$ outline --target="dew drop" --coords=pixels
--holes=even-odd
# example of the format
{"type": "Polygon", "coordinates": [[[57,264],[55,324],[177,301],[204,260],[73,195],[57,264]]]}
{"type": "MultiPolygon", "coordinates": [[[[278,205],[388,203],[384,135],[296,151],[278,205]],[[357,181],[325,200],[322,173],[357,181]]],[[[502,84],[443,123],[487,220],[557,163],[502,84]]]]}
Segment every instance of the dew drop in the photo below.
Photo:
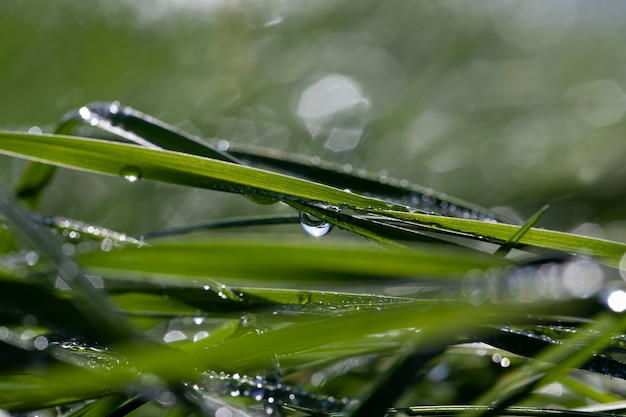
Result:
{"type": "Polygon", "coordinates": [[[230,145],[228,141],[226,140],[220,140],[217,145],[218,149],[222,151],[226,151],[229,149],[230,145]]]}
{"type": "Polygon", "coordinates": [[[125,180],[131,183],[133,183],[139,181],[142,177],[142,173],[140,169],[140,168],[133,166],[126,166],[121,169],[120,174],[125,180]]]}
{"type": "Polygon", "coordinates": [[[299,215],[301,224],[304,230],[310,235],[316,237],[320,237],[325,235],[331,230],[332,226],[331,224],[323,220],[316,217],[305,212],[300,212],[299,215]]]}
{"type": "Polygon", "coordinates": [[[78,111],[79,115],[82,119],[87,121],[91,119],[92,115],[91,111],[86,107],[82,106],[78,111]]]}
{"type": "Polygon", "coordinates": [[[115,101],[109,104],[109,112],[112,114],[117,114],[120,108],[120,103],[119,101],[115,101]]]}
{"type": "Polygon", "coordinates": [[[25,259],[26,263],[30,266],[34,266],[38,261],[39,260],[39,256],[36,252],[32,251],[30,252],[29,252],[25,255],[25,259]]]}

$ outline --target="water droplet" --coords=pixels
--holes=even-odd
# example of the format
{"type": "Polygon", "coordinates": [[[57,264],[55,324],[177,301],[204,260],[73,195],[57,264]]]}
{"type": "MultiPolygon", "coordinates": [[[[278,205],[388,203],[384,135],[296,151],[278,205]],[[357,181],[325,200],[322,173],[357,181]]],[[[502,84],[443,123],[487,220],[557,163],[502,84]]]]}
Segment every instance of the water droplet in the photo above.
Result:
{"type": "Polygon", "coordinates": [[[120,102],[118,101],[113,101],[109,106],[109,112],[112,114],[117,114],[119,110],[120,106],[120,102]]]}
{"type": "Polygon", "coordinates": [[[228,141],[226,140],[220,140],[217,145],[218,149],[222,151],[226,151],[229,149],[230,145],[228,141]]]}
{"type": "Polygon", "coordinates": [[[106,238],[102,240],[100,247],[102,251],[107,252],[111,251],[114,245],[114,241],[113,240],[109,238],[106,238]]]}
{"type": "Polygon", "coordinates": [[[49,343],[48,339],[44,336],[39,336],[35,338],[33,343],[34,347],[38,350],[43,350],[47,348],[49,344],[49,343]]]}
{"type": "Polygon", "coordinates": [[[82,106],[78,111],[79,115],[82,119],[87,121],[91,119],[92,115],[91,111],[86,107],[82,106]]]}
{"type": "Polygon", "coordinates": [[[94,114],[92,114],[92,116],[89,120],[89,124],[94,127],[98,125],[100,121],[100,117],[98,115],[94,114]]]}
{"type": "Polygon", "coordinates": [[[305,212],[300,212],[300,221],[303,228],[309,235],[316,237],[320,237],[325,235],[331,230],[332,226],[331,224],[323,220],[316,217],[305,212]]]}
{"type": "Polygon", "coordinates": [[[626,310],[626,292],[619,290],[611,292],[607,299],[607,303],[610,309],[616,312],[621,313],[626,310]]]}
{"type": "Polygon", "coordinates": [[[133,183],[139,181],[142,177],[142,173],[140,169],[140,168],[133,166],[126,166],[121,169],[120,174],[125,180],[131,183],[133,183]]]}
{"type": "Polygon", "coordinates": [[[26,263],[30,266],[34,266],[38,261],[39,260],[39,256],[36,252],[32,251],[30,252],[29,252],[25,255],[25,259],[26,263]]]}
{"type": "Polygon", "coordinates": [[[254,400],[259,401],[263,400],[263,399],[265,395],[265,390],[262,388],[262,384],[258,384],[257,387],[256,388],[251,390],[250,395],[254,400]],[[260,388],[258,385],[261,385],[260,388]]]}

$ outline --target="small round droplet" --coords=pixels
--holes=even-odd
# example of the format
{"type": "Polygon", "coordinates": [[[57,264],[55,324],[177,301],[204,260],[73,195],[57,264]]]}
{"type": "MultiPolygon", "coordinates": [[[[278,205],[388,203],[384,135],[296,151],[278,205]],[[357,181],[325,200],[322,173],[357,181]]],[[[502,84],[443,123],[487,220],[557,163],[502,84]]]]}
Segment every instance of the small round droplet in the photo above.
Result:
{"type": "Polygon", "coordinates": [[[131,183],[134,183],[138,181],[142,178],[142,173],[140,169],[140,168],[133,166],[126,166],[121,169],[120,174],[125,180],[131,183]]]}
{"type": "Polygon", "coordinates": [[[88,121],[91,119],[92,115],[91,111],[87,108],[88,107],[82,106],[78,111],[80,117],[84,120],[88,121]]]}
{"type": "Polygon", "coordinates": [[[117,114],[120,108],[120,103],[119,101],[115,101],[109,104],[109,112],[112,114],[117,114]]]}
{"type": "Polygon", "coordinates": [[[316,237],[320,237],[325,235],[331,230],[332,226],[331,224],[308,213],[304,212],[300,212],[299,216],[301,224],[304,230],[310,235],[316,237]]]}
{"type": "Polygon", "coordinates": [[[217,145],[218,149],[222,151],[226,151],[229,149],[230,145],[228,141],[226,140],[220,140],[217,145]]]}

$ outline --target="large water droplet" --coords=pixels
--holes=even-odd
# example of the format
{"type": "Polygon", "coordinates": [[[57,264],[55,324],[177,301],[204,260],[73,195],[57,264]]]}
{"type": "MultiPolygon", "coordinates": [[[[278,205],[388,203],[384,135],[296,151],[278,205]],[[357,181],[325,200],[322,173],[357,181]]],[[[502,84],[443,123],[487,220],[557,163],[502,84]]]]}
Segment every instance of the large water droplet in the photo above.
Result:
{"type": "Polygon", "coordinates": [[[316,237],[320,237],[325,235],[331,230],[332,226],[331,224],[308,213],[304,212],[300,212],[299,215],[301,224],[304,230],[310,235],[316,237]]]}
{"type": "Polygon", "coordinates": [[[137,182],[138,181],[142,178],[142,174],[141,169],[135,166],[126,166],[121,169],[120,174],[125,180],[131,183],[137,182]]]}

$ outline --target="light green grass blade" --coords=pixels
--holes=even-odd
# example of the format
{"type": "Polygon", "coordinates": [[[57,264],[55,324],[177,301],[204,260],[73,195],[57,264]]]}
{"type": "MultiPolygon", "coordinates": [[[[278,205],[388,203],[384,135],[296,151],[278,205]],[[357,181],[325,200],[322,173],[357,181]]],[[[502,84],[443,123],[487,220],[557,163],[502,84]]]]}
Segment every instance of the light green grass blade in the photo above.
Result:
{"type": "MultiPolygon", "coordinates": [[[[510,262],[501,258],[455,248],[442,248],[423,246],[414,251],[404,250],[385,251],[367,244],[349,244],[320,242],[310,239],[302,240],[231,238],[222,237],[184,242],[155,242],[150,246],[140,248],[128,247],[109,252],[97,251],[80,255],[76,258],[84,267],[93,271],[104,271],[108,274],[118,271],[117,275],[133,272],[198,277],[209,277],[217,280],[234,279],[256,282],[289,281],[293,285],[299,282],[324,282],[360,283],[369,280],[396,278],[443,277],[458,277],[471,270],[508,266],[510,262]]],[[[179,278],[180,284],[184,284],[183,278],[179,278]]]]}
{"type": "Polygon", "coordinates": [[[0,153],[9,155],[76,169],[118,176],[135,171],[141,178],[183,185],[244,194],[256,194],[283,199],[319,202],[365,209],[373,207],[380,208],[401,207],[373,198],[365,197],[331,187],[267,171],[196,156],[167,151],[92,139],[54,135],[37,135],[13,132],[0,132],[0,153]]]}

